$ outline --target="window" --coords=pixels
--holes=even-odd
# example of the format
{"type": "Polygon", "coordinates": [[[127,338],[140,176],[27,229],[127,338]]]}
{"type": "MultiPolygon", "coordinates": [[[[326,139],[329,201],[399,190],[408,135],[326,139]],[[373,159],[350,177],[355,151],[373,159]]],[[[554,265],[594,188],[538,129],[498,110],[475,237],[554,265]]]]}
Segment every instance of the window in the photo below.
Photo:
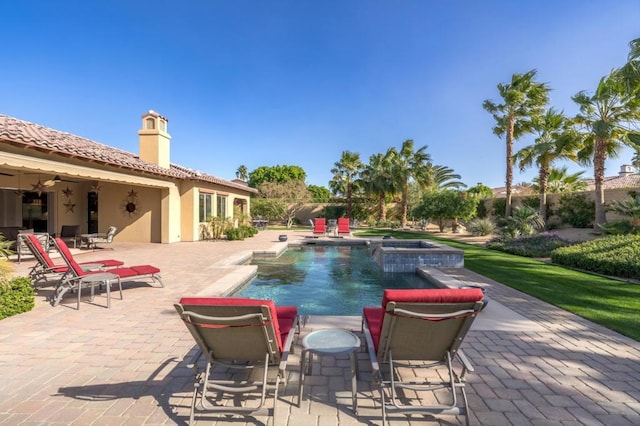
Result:
{"type": "Polygon", "coordinates": [[[226,218],[227,216],[226,211],[226,207],[227,197],[225,196],[218,195],[217,198],[217,216],[222,218],[226,218]]]}
{"type": "Polygon", "coordinates": [[[147,118],[146,121],[146,128],[149,129],[155,129],[155,122],[154,118],[147,118]]]}
{"type": "Polygon", "coordinates": [[[199,222],[206,222],[212,215],[212,194],[204,193],[199,193],[199,222]]]}
{"type": "Polygon", "coordinates": [[[159,126],[161,131],[166,132],[166,121],[161,119],[159,121],[159,126]]]}

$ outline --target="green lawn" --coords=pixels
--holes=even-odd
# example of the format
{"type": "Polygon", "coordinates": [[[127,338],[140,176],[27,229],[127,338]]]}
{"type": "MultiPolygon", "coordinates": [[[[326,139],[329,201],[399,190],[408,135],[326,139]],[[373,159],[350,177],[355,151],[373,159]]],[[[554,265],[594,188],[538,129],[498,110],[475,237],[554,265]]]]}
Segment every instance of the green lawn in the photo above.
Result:
{"type": "Polygon", "coordinates": [[[356,233],[359,237],[389,235],[399,239],[431,239],[464,250],[466,268],[583,317],[634,339],[640,342],[640,285],[606,278],[565,268],[528,258],[508,254],[427,234],[401,231],[377,230],[370,230],[356,233]]]}

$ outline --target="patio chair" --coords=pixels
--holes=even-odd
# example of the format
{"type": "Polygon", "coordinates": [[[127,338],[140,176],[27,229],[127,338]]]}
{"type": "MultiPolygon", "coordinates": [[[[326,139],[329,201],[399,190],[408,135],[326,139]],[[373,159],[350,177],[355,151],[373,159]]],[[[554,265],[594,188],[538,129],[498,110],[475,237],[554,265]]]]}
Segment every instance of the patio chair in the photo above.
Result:
{"type": "Polygon", "coordinates": [[[75,249],[80,241],[80,225],[63,225],[61,229],[60,236],[67,244],[72,243],[75,249]]]}
{"type": "MultiPolygon", "coordinates": [[[[163,287],[159,268],[149,265],[140,265],[124,267],[120,267],[107,270],[99,270],[85,271],[75,260],[65,242],[59,238],[54,238],[60,254],[67,264],[69,268],[67,275],[60,281],[56,289],[56,293],[53,299],[53,306],[57,306],[66,292],[72,289],[78,291],[78,310],[79,308],[81,288],[89,283],[93,286],[96,281],[92,279],[92,275],[101,274],[110,274],[116,277],[119,287],[122,281],[130,281],[142,279],[150,279],[159,283],[160,287],[163,287]]],[[[106,285],[111,285],[110,280],[106,285]]]]}
{"type": "Polygon", "coordinates": [[[483,294],[480,288],[457,288],[453,289],[435,289],[385,290],[381,307],[363,308],[363,328],[375,379],[379,383],[381,392],[383,425],[388,413],[413,414],[442,414],[464,416],[469,425],[469,410],[465,389],[465,374],[473,371],[473,367],[460,349],[462,341],[483,304],[483,294]],[[417,369],[434,368],[433,375],[428,371],[418,372],[406,378],[407,367],[417,369]],[[458,369],[454,371],[454,359],[458,365],[458,369]],[[381,370],[382,365],[387,367],[386,371],[381,370]]]}
{"type": "Polygon", "coordinates": [[[98,244],[111,244],[117,230],[116,226],[110,226],[107,232],[105,233],[82,234],[81,239],[81,245],[86,244],[88,248],[99,249],[104,247],[98,247],[98,244]]]}
{"type": "Polygon", "coordinates": [[[313,234],[320,234],[324,235],[325,234],[327,230],[326,225],[326,219],[324,218],[314,218],[314,225],[313,234]]]}
{"type": "Polygon", "coordinates": [[[337,229],[338,235],[346,234],[349,235],[351,234],[350,227],[349,219],[347,218],[338,218],[337,223],[337,229]]]}
{"type": "MultiPolygon", "coordinates": [[[[64,278],[69,271],[69,266],[66,264],[55,264],[49,255],[46,249],[42,244],[38,235],[32,234],[24,234],[24,243],[33,255],[37,262],[29,271],[29,275],[33,283],[35,284],[41,281],[49,281],[49,279],[57,277],[59,280],[64,278]]],[[[111,268],[124,265],[124,262],[113,259],[108,259],[104,260],[98,260],[78,263],[84,271],[95,269],[111,268]]],[[[56,243],[52,240],[52,245],[59,251],[56,243]]]]}
{"type": "Polygon", "coordinates": [[[290,306],[276,307],[273,301],[242,298],[224,298],[207,297],[203,298],[183,298],[174,306],[199,347],[191,360],[195,373],[195,386],[192,398],[189,424],[193,424],[196,411],[206,411],[214,414],[251,416],[262,415],[273,415],[273,424],[281,424],[275,421],[279,382],[287,380],[285,376],[289,352],[298,326],[297,308],[290,306]],[[269,388],[274,390],[272,409],[265,405],[269,388]],[[204,371],[198,368],[198,359],[203,356],[206,360],[206,367],[204,371]],[[275,380],[269,380],[269,370],[277,366],[275,380]],[[226,400],[224,395],[233,396],[233,401],[226,400]],[[223,378],[222,373],[228,373],[231,377],[223,378]],[[221,371],[212,371],[219,365],[221,371]],[[210,389],[213,395],[209,397],[207,393],[210,389]]]}

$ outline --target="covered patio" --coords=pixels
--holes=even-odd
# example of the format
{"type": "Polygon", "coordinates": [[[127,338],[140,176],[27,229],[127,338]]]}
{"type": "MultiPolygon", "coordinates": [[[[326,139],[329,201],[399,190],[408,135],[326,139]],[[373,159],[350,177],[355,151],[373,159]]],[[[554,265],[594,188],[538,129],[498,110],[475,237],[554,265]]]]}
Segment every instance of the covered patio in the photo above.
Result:
{"type": "MultiPolygon", "coordinates": [[[[194,341],[173,309],[173,303],[188,295],[221,295],[252,274],[250,265],[236,265],[255,251],[279,252],[287,243],[278,241],[279,234],[288,233],[288,244],[302,239],[311,232],[268,230],[244,241],[209,241],[160,244],[114,242],[110,256],[130,264],[153,263],[161,268],[165,288],[153,288],[144,283],[125,283],[124,300],[114,299],[109,310],[100,299],[94,304],[83,302],[77,311],[73,298],[54,308],[46,300],[53,288],[39,288],[34,311],[0,321],[0,424],[184,424],[188,420],[193,375],[183,358],[194,349],[194,341]]],[[[478,318],[462,346],[477,371],[468,376],[467,388],[473,425],[574,425],[640,425],[640,343],[498,283],[463,270],[457,278],[481,285],[491,299],[486,316],[478,318]]],[[[371,381],[371,369],[366,352],[359,352],[358,417],[352,413],[348,358],[324,358],[315,375],[307,378],[303,405],[296,407],[300,346],[290,360],[287,388],[281,389],[277,425],[381,425],[379,393],[371,381]]],[[[336,325],[360,333],[359,317],[311,317],[302,334],[318,328],[336,325]]],[[[406,417],[394,418],[390,424],[458,424],[462,419],[442,416],[436,419],[417,416],[408,421],[406,417]]],[[[198,424],[273,424],[272,420],[204,417],[198,424]]],[[[76,255],[82,262],[104,257],[104,253],[84,250],[76,255]]],[[[26,259],[14,266],[18,274],[25,275],[33,261],[26,259]]]]}

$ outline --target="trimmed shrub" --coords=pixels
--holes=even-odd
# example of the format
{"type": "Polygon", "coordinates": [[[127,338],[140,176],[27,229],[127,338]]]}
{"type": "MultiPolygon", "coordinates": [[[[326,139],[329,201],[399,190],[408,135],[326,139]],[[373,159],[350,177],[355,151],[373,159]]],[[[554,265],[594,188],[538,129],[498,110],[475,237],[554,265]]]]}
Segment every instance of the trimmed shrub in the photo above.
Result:
{"type": "Polygon", "coordinates": [[[594,272],[599,274],[624,278],[640,279],[640,242],[640,235],[618,235],[590,241],[563,248],[558,248],[551,253],[551,261],[560,265],[594,272]]]}
{"type": "Polygon", "coordinates": [[[35,297],[36,293],[33,287],[31,280],[27,277],[16,277],[4,283],[0,284],[0,319],[26,312],[32,310],[35,305],[35,297]]]}
{"type": "Polygon", "coordinates": [[[510,238],[504,235],[495,238],[486,243],[486,247],[490,249],[497,250],[521,256],[538,258],[549,257],[555,249],[562,247],[570,246],[571,242],[562,238],[558,235],[554,233],[543,232],[538,234],[532,235],[520,236],[516,238],[510,238]]]}
{"type": "Polygon", "coordinates": [[[562,222],[570,225],[576,228],[588,228],[592,226],[595,218],[595,202],[587,199],[586,194],[582,194],[570,193],[572,194],[561,195],[559,202],[559,207],[556,214],[561,218],[562,222]]]}

